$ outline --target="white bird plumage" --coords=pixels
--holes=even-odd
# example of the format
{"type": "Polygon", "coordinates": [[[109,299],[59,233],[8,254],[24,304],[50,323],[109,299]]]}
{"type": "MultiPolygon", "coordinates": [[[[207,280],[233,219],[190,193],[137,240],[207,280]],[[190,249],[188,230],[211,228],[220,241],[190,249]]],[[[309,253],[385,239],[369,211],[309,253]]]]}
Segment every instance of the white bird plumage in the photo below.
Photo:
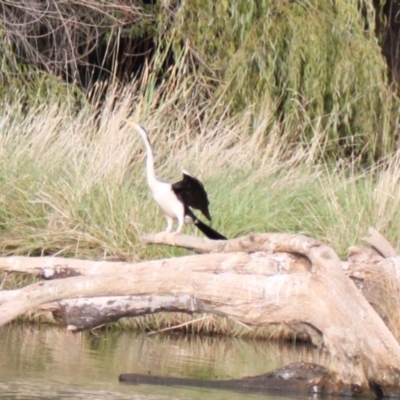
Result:
{"type": "Polygon", "coordinates": [[[205,215],[207,219],[211,220],[208,208],[209,203],[207,195],[201,182],[186,171],[183,171],[183,180],[173,184],[164,181],[156,177],[154,166],[154,157],[151,145],[146,132],[144,128],[138,124],[134,124],[135,128],[142,138],[146,148],[146,173],[148,185],[153,198],[163,212],[167,221],[166,233],[170,233],[173,228],[174,221],[178,221],[178,226],[175,234],[181,233],[185,223],[194,223],[208,238],[219,240],[226,240],[226,238],[198,219],[191,210],[190,207],[198,209],[205,215]]]}

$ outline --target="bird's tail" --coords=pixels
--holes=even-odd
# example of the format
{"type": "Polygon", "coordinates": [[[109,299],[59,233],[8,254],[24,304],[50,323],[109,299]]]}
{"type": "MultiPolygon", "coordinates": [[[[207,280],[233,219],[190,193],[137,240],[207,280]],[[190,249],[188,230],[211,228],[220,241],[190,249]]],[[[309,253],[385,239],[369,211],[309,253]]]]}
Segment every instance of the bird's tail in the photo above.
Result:
{"type": "Polygon", "coordinates": [[[193,222],[196,227],[207,237],[210,239],[215,240],[227,240],[227,238],[200,220],[196,218],[193,222]]]}

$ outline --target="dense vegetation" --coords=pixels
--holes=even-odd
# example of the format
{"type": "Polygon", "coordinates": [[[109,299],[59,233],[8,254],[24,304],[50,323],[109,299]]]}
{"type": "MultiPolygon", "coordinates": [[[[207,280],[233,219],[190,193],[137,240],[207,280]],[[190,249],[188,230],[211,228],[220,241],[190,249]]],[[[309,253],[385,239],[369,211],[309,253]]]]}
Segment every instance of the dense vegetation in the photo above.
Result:
{"type": "MultiPolygon", "coordinates": [[[[48,80],[55,76],[61,77],[73,88],[78,87],[91,98],[94,87],[104,95],[105,86],[129,83],[133,79],[145,80],[144,66],[148,64],[153,79],[146,83],[150,90],[163,81],[174,79],[187,86],[191,93],[185,97],[185,104],[175,104],[180,110],[188,106],[197,108],[202,119],[212,114],[221,117],[247,111],[252,114],[247,131],[251,134],[266,114],[270,115],[268,122],[262,129],[268,138],[278,122],[290,145],[307,146],[318,135],[321,156],[337,159],[341,157],[356,157],[365,165],[392,152],[396,148],[399,100],[390,84],[387,62],[393,62],[393,57],[383,55],[381,50],[387,48],[388,29],[396,25],[396,20],[389,20],[398,10],[390,8],[392,2],[348,1],[323,2],[298,0],[277,2],[270,0],[255,2],[251,0],[209,2],[198,0],[186,3],[156,3],[136,1],[116,2],[47,2],[26,0],[16,4],[0,1],[0,11],[3,16],[2,45],[4,49],[2,66],[4,78],[11,74],[20,94],[28,82],[30,105],[33,98],[42,104],[43,97],[62,90],[48,80]],[[46,72],[35,79],[34,67],[46,72]],[[104,87],[98,90],[100,81],[104,87]]],[[[396,53],[396,42],[392,37],[390,54],[396,53]]],[[[170,94],[162,93],[164,100],[170,94]]]]}

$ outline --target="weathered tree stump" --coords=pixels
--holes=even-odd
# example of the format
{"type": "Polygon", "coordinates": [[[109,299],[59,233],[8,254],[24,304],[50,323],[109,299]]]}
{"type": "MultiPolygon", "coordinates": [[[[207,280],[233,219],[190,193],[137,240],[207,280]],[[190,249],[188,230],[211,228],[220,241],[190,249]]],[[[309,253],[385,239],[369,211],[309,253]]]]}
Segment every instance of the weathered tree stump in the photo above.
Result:
{"type": "MultiPolygon", "coordinates": [[[[248,325],[265,325],[281,323],[308,334],[313,342],[329,355],[329,362],[326,366],[329,378],[324,385],[324,393],[371,393],[371,389],[385,395],[400,395],[400,346],[388,328],[345,272],[355,271],[350,262],[344,265],[333,250],[313,239],[299,235],[279,234],[254,234],[222,242],[182,235],[174,236],[174,244],[203,254],[134,264],[124,263],[96,262],[51,258],[24,259],[20,257],[0,258],[0,270],[27,272],[49,279],[18,290],[0,292],[0,325],[5,324],[30,309],[45,305],[57,313],[70,329],[85,329],[129,315],[140,315],[161,311],[207,312],[229,317],[248,325]]],[[[169,244],[168,236],[148,235],[143,239],[147,243],[169,244]]]]}

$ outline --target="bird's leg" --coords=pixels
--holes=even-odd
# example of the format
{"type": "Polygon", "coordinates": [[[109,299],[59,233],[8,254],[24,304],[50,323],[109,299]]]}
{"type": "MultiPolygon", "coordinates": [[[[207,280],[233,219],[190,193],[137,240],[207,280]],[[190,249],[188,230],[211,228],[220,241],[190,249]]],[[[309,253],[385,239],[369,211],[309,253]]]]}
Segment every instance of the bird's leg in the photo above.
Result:
{"type": "Polygon", "coordinates": [[[175,230],[175,234],[180,234],[182,232],[185,222],[185,220],[184,215],[182,218],[178,218],[178,227],[176,231],[175,230]]]}
{"type": "Polygon", "coordinates": [[[166,216],[167,223],[167,227],[165,232],[168,233],[170,233],[171,232],[173,227],[174,219],[168,216],[166,216]]]}
{"type": "Polygon", "coordinates": [[[162,243],[166,238],[168,243],[168,236],[170,233],[173,227],[174,219],[166,215],[165,217],[167,221],[167,226],[165,231],[163,232],[157,233],[155,236],[155,243],[162,243]]]}
{"type": "Polygon", "coordinates": [[[181,233],[185,222],[184,217],[182,218],[178,218],[178,227],[176,231],[172,233],[168,233],[167,237],[167,241],[169,245],[175,246],[176,245],[175,236],[181,233]]]}

